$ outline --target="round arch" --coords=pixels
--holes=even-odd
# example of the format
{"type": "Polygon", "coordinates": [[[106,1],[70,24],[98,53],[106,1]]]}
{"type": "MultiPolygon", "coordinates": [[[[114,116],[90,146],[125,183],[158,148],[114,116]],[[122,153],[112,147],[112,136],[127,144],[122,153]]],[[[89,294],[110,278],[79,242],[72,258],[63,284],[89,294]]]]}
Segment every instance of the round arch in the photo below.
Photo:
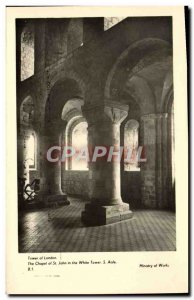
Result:
{"type": "Polygon", "coordinates": [[[76,80],[68,78],[64,78],[56,82],[54,86],[52,88],[46,103],[45,110],[45,125],[50,128],[55,124],[56,126],[56,124],[60,127],[61,124],[64,123],[64,120],[62,121],[61,115],[65,104],[71,99],[82,99],[83,97],[83,91],[80,86],[78,82],[76,80]]]}
{"type": "Polygon", "coordinates": [[[127,101],[127,95],[138,101],[139,104],[143,113],[152,113],[156,110],[158,95],[162,89],[164,79],[167,71],[171,66],[172,49],[169,43],[163,40],[155,38],[147,38],[136,42],[129,46],[118,58],[109,73],[105,84],[104,95],[106,99],[113,99],[116,101],[127,101]]]}
{"type": "Polygon", "coordinates": [[[25,97],[21,103],[20,108],[20,126],[30,128],[32,127],[34,119],[34,103],[33,98],[29,95],[26,97],[25,97]]]}
{"type": "MultiPolygon", "coordinates": [[[[136,42],[131,45],[125,50],[122,53],[118,58],[113,66],[110,71],[107,78],[105,88],[105,97],[109,98],[111,96],[110,94],[110,90],[111,84],[115,75],[120,67],[124,67],[127,61],[127,65],[131,64],[131,70],[135,66],[140,59],[141,59],[142,55],[144,56],[149,53],[152,53],[162,48],[164,49],[170,46],[168,42],[160,39],[154,38],[147,38],[136,42]]],[[[140,66],[142,69],[145,65],[142,60],[140,66]]]]}

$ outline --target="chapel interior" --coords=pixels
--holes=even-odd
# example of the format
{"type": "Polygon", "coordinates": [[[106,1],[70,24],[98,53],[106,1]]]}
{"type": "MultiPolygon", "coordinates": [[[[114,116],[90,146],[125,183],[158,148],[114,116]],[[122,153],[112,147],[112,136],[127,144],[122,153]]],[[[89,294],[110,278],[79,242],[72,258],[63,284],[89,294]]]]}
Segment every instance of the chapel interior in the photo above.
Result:
{"type": "Polygon", "coordinates": [[[17,19],[16,24],[17,137],[18,214],[19,252],[93,252],[126,251],[176,251],[174,140],[173,54],[172,33],[172,17],[166,17],[99,17],[90,18],[17,19]],[[142,156],[145,161],[117,162],[100,159],[95,161],[77,160],[73,157],[63,162],[50,163],[46,158],[46,151],[53,145],[68,145],[75,148],[101,146],[130,146],[132,150],[142,146],[142,156]]]}

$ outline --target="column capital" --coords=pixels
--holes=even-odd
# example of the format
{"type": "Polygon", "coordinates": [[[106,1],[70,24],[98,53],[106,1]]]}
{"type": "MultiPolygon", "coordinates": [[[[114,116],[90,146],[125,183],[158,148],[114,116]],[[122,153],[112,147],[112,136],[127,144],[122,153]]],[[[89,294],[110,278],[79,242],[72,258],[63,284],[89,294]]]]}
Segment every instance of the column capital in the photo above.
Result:
{"type": "Polygon", "coordinates": [[[105,122],[109,122],[117,124],[121,124],[123,120],[127,117],[128,113],[128,105],[124,105],[120,103],[114,101],[106,100],[104,103],[100,104],[85,105],[82,109],[84,115],[87,121],[90,125],[105,122]]]}

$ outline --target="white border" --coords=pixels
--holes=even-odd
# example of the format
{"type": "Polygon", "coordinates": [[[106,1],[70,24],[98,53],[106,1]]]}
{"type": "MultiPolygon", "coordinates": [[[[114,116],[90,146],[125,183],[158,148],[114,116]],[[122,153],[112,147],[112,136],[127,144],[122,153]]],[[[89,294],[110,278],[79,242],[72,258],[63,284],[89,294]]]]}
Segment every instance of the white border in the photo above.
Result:
{"type": "MultiPolygon", "coordinates": [[[[5,5],[29,5],[29,1],[19,1],[19,3],[16,2],[18,1],[4,1],[0,3],[1,12],[0,10],[0,14],[1,13],[0,17],[2,21],[3,25],[0,28],[1,37],[2,36],[2,34],[4,39],[5,23],[5,11],[4,9],[5,5]]],[[[3,72],[2,71],[1,78],[1,82],[2,86],[1,91],[2,95],[2,99],[5,99],[5,75],[4,77],[5,71],[5,49],[4,47],[0,47],[1,53],[0,57],[1,59],[1,68],[3,72]]],[[[81,5],[79,4],[86,5],[102,5],[106,4],[111,5],[109,4],[124,5],[129,5],[128,1],[111,1],[111,3],[104,3],[104,1],[98,1],[98,3],[92,2],[94,3],[87,3],[90,1],[71,1],[70,5],[81,5]]],[[[45,1],[39,0],[41,1],[31,1],[30,5],[61,5],[68,4],[64,1],[56,1],[52,3],[54,1],[45,1]]],[[[5,102],[1,107],[2,108],[1,112],[2,116],[0,117],[1,121],[3,126],[1,128],[5,126],[4,123],[5,125],[4,109],[3,105],[5,106],[5,102]]],[[[185,4],[185,1],[176,1],[176,3],[172,3],[173,5],[188,4],[192,7],[192,1],[187,1],[185,4]]],[[[2,224],[1,228],[3,232],[4,230],[4,212],[2,208],[1,213],[1,218],[2,224]]],[[[159,5],[163,5],[168,4],[169,6],[169,1],[163,0],[165,1],[157,1],[158,6],[159,5]]],[[[135,1],[135,5],[145,5],[144,1],[137,1],[139,0],[135,1]]],[[[5,157],[5,149],[1,149],[1,157],[5,157]]],[[[1,176],[3,183],[4,183],[5,174],[3,173],[1,176]]],[[[5,141],[5,132],[2,136],[1,140],[5,141]]],[[[150,2],[145,4],[155,4],[155,2],[153,1],[148,1],[150,2]]],[[[131,6],[134,3],[130,3],[131,6]]],[[[3,252],[3,257],[4,255],[4,249],[3,252]]],[[[3,197],[4,199],[4,194],[3,197]]]]}

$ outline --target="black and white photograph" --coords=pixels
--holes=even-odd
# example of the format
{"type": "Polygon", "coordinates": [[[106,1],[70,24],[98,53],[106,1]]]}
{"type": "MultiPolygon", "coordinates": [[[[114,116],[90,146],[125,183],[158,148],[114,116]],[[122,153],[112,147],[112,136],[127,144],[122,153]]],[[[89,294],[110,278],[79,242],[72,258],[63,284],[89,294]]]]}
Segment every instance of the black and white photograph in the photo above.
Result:
{"type": "Polygon", "coordinates": [[[169,251],[176,251],[176,213],[175,174],[176,166],[174,160],[175,146],[174,118],[172,16],[118,17],[111,17],[49,18],[17,18],[15,23],[16,33],[17,143],[18,209],[18,249],[19,253],[76,252],[169,251]]]}
{"type": "Polygon", "coordinates": [[[189,34],[187,25],[188,12],[185,6],[71,6],[22,6],[6,8],[6,114],[7,121],[6,142],[7,187],[6,192],[6,294],[11,295],[136,295],[187,294],[189,290],[189,222],[190,214],[188,186],[189,182],[188,89],[188,67],[187,62],[189,34]]]}

